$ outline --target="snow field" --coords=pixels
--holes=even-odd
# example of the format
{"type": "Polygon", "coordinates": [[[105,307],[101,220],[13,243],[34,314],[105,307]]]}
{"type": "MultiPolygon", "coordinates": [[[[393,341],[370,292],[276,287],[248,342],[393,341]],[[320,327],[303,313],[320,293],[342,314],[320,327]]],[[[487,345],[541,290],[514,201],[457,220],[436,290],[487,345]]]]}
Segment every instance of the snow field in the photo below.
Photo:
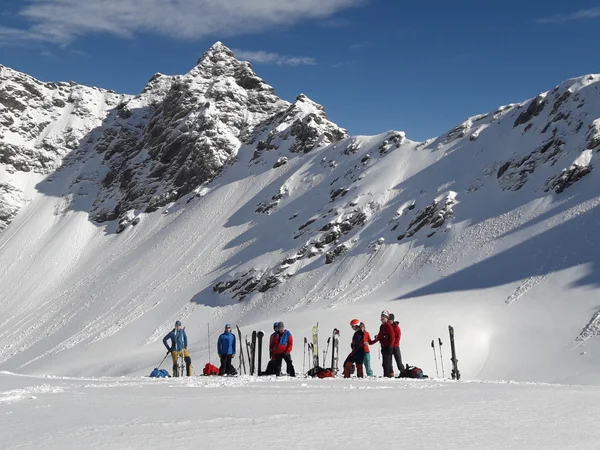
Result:
{"type": "Polygon", "coordinates": [[[301,449],[327,448],[338,449],[352,448],[379,449],[387,445],[393,448],[496,449],[596,449],[600,434],[593,411],[600,400],[600,388],[526,383],[453,382],[437,380],[338,379],[238,378],[198,377],[162,380],[131,378],[44,378],[18,376],[4,372],[0,376],[0,446],[3,450],[22,449],[102,449],[108,446],[117,449],[139,449],[156,447],[278,449],[282,447],[301,449]]]}

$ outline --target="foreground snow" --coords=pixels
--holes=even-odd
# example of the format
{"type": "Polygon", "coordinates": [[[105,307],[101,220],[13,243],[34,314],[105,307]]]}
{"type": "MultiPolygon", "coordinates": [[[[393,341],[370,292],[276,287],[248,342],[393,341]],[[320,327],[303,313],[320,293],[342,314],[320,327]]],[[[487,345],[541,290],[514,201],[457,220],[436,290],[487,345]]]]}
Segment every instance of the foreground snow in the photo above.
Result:
{"type": "Polygon", "coordinates": [[[536,449],[597,448],[600,436],[596,415],[590,413],[600,401],[600,388],[543,384],[456,382],[436,380],[337,379],[333,380],[253,378],[205,378],[158,380],[146,378],[65,378],[19,376],[4,372],[0,374],[0,448],[5,449],[48,448],[52,449],[157,448],[190,448],[279,449],[283,447],[296,449],[333,448],[384,448],[386,440],[389,448],[435,448],[488,449],[527,448],[536,449]]]}

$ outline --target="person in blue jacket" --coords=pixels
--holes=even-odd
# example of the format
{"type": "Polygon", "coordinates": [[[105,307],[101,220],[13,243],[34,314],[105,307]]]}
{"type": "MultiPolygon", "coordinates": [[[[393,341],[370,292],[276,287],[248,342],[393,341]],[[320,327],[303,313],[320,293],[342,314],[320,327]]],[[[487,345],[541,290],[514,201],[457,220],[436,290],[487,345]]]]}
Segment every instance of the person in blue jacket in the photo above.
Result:
{"type": "Polygon", "coordinates": [[[224,332],[219,337],[217,344],[217,349],[221,363],[219,371],[219,375],[234,375],[236,372],[231,363],[236,351],[236,340],[235,336],[231,331],[231,326],[227,323],[224,332]]]}
{"type": "Polygon", "coordinates": [[[177,364],[177,359],[183,355],[186,366],[186,372],[187,376],[192,376],[192,370],[191,359],[187,350],[188,342],[187,336],[180,320],[175,321],[175,328],[163,338],[163,343],[167,350],[167,354],[171,354],[173,362],[173,376],[178,377],[177,364]],[[171,342],[170,346],[168,343],[169,339],[171,342]]]}

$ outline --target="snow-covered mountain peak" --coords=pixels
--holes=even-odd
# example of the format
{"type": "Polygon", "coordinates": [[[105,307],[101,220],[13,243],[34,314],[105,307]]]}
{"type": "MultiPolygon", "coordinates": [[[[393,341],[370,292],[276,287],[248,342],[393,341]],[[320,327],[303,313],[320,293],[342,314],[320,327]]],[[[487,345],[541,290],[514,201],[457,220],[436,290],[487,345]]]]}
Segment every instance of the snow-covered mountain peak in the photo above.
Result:
{"type": "Polygon", "coordinates": [[[201,57],[197,60],[197,65],[202,65],[215,64],[215,63],[231,61],[236,59],[233,51],[228,47],[220,41],[216,41],[210,48],[205,51],[201,57]]]}

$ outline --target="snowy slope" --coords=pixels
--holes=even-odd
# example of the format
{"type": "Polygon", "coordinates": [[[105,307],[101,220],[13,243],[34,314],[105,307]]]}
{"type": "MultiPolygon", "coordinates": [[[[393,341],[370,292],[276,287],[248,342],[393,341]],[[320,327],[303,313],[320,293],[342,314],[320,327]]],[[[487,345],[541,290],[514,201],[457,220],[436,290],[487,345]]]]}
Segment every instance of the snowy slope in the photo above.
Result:
{"type": "MultiPolygon", "coordinates": [[[[270,330],[273,321],[282,319],[300,342],[317,320],[326,339],[334,326],[341,327],[343,349],[349,342],[348,320],[358,316],[375,333],[381,309],[395,312],[402,326],[404,359],[434,373],[430,341],[439,336],[446,341],[448,324],[455,326],[461,370],[466,378],[597,383],[599,304],[595,297],[599,277],[596,272],[598,203],[594,157],[600,144],[599,75],[573,79],[530,100],[471,118],[441,137],[418,144],[396,130],[373,136],[351,136],[328,120],[323,108],[301,94],[292,105],[276,97],[272,88],[254,74],[249,64],[237,61],[220,42],[207,51],[192,72],[180,77],[155,76],[141,95],[121,99],[118,108],[108,111],[98,131],[61,159],[65,163],[47,178],[1,160],[0,193],[12,223],[0,234],[0,337],[7,345],[0,349],[0,369],[18,373],[70,375],[116,375],[145,374],[161,360],[161,339],[179,317],[186,325],[197,370],[208,360],[207,327],[209,323],[213,344],[225,322],[239,324],[246,333],[254,329],[270,330]],[[14,217],[14,204],[23,206],[14,217]]],[[[301,344],[294,351],[297,369],[303,358],[301,344]]]]}

